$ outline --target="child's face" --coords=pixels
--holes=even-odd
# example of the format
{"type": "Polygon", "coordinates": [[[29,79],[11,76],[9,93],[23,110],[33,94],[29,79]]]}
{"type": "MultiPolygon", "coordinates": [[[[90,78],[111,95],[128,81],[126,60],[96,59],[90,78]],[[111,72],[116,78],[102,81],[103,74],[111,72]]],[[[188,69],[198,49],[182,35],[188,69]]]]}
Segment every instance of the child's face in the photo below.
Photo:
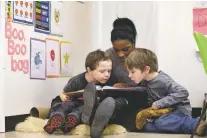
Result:
{"type": "Polygon", "coordinates": [[[134,81],[134,82],[138,84],[139,83],[143,80],[145,80],[147,75],[149,72],[149,70],[145,68],[144,71],[139,70],[141,69],[134,68],[131,70],[127,70],[129,71],[129,75],[128,75],[130,79],[134,81]]]}
{"type": "Polygon", "coordinates": [[[99,63],[95,70],[92,70],[91,72],[93,76],[96,81],[102,83],[106,83],[109,79],[111,74],[112,66],[112,61],[110,60],[106,60],[108,61],[103,61],[99,62],[99,63]]]}

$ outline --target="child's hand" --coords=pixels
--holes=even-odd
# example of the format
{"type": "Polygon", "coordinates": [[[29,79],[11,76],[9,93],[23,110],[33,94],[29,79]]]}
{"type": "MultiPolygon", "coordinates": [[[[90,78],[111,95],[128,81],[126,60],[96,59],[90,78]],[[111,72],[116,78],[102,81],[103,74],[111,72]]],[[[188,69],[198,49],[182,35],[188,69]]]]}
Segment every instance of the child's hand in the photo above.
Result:
{"type": "Polygon", "coordinates": [[[158,109],[156,105],[153,103],[151,108],[155,110],[158,109]]]}
{"type": "Polygon", "coordinates": [[[125,83],[117,83],[112,86],[115,87],[122,88],[127,87],[127,84],[125,83]]]}
{"type": "Polygon", "coordinates": [[[62,100],[64,102],[69,100],[71,98],[63,92],[60,94],[61,101],[62,100]]]}

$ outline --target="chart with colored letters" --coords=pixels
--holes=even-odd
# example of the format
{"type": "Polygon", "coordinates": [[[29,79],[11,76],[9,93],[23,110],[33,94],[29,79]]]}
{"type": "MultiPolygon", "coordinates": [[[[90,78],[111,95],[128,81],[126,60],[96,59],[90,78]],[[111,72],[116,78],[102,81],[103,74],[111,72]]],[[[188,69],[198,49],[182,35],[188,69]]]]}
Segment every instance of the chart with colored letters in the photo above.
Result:
{"type": "Polygon", "coordinates": [[[50,2],[48,1],[35,1],[35,31],[38,32],[48,34],[50,33],[50,2]]]}

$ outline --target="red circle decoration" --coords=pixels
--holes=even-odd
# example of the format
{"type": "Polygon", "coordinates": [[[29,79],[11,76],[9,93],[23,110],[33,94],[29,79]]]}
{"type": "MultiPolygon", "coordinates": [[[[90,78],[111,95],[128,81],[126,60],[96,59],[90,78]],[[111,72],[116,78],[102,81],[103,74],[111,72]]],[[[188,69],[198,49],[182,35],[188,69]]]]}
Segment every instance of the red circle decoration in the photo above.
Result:
{"type": "Polygon", "coordinates": [[[51,60],[54,61],[55,59],[55,54],[54,50],[51,50],[50,53],[51,60]]]}

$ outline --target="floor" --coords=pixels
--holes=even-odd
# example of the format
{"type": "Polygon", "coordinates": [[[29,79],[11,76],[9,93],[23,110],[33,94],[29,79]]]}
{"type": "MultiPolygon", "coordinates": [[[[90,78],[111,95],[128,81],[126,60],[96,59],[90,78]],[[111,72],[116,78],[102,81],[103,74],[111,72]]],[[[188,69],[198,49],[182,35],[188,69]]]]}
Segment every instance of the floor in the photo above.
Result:
{"type": "MultiPolygon", "coordinates": [[[[0,138],[67,138],[65,137],[70,138],[88,138],[90,137],[78,136],[72,136],[68,135],[56,134],[51,135],[40,133],[30,133],[12,132],[9,132],[5,133],[0,133],[0,138]]],[[[103,138],[190,138],[190,135],[182,135],[172,134],[174,135],[170,134],[158,134],[150,133],[152,134],[142,133],[126,133],[126,134],[114,136],[106,136],[103,138]]],[[[197,136],[193,137],[196,138],[200,138],[197,136]]],[[[202,138],[204,138],[203,136],[202,138]]],[[[207,138],[206,136],[205,138],[207,138]]]]}

